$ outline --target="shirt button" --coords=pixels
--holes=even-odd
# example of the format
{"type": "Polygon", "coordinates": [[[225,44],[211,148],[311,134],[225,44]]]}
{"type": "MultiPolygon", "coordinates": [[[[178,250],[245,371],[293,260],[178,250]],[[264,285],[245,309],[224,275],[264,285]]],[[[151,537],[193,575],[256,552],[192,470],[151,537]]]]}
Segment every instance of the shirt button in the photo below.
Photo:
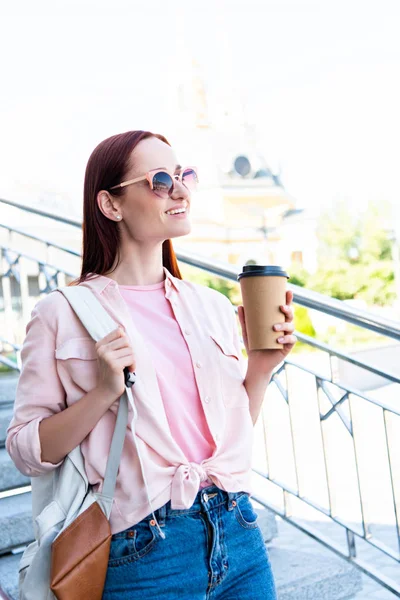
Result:
{"type": "Polygon", "coordinates": [[[211,399],[210,396],[206,396],[204,399],[205,402],[208,403],[209,403],[211,399]]]}
{"type": "Polygon", "coordinates": [[[190,335],[191,333],[192,332],[188,329],[185,329],[184,331],[186,335],[190,335]]]}
{"type": "Polygon", "coordinates": [[[202,365],[201,362],[197,361],[196,364],[197,367],[200,368],[201,368],[202,365]]]}

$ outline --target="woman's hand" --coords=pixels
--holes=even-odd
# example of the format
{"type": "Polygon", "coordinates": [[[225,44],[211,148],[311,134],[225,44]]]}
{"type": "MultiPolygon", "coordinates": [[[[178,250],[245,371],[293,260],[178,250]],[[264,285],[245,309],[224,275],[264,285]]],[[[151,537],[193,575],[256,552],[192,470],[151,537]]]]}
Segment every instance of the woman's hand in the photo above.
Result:
{"type": "Polygon", "coordinates": [[[122,327],[118,327],[96,343],[95,347],[97,354],[100,371],[99,383],[96,387],[101,391],[110,396],[110,405],[124,393],[125,389],[125,381],[123,369],[127,366],[131,372],[135,371],[136,365],[135,359],[132,348],[126,335],[122,327]]]}
{"type": "Polygon", "coordinates": [[[286,295],[286,305],[280,306],[280,310],[285,314],[285,322],[274,325],[274,329],[277,333],[278,341],[284,344],[283,348],[272,349],[252,350],[248,350],[248,340],[245,319],[244,308],[242,305],[238,307],[238,311],[244,343],[249,360],[256,365],[259,371],[266,374],[271,373],[276,366],[285,359],[292,349],[297,341],[297,337],[293,335],[294,327],[293,319],[294,315],[292,304],[293,296],[293,292],[287,290],[286,295]],[[278,338],[279,333],[282,335],[278,338]]]}

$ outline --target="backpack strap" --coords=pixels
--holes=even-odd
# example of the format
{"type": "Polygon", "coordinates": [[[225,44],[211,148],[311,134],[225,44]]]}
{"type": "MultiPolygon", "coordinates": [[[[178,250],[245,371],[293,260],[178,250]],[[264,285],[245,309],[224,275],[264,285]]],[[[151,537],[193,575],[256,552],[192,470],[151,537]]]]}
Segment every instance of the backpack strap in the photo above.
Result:
{"type": "MultiPolygon", "coordinates": [[[[103,338],[116,328],[117,324],[112,318],[91,290],[84,286],[65,286],[54,290],[62,293],[66,298],[88,332],[96,342],[103,338]]],[[[120,399],[117,417],[106,468],[104,481],[102,491],[102,495],[106,496],[112,499],[114,494],[120,459],[124,442],[128,417],[128,400],[126,388],[120,399]]]]}

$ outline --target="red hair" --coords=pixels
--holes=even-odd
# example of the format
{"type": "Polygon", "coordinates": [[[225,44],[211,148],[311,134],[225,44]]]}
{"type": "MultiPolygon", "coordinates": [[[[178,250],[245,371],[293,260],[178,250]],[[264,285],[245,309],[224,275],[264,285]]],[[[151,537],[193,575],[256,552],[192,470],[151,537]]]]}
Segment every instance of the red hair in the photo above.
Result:
{"type": "MultiPolygon", "coordinates": [[[[104,216],[97,205],[97,195],[100,190],[107,190],[124,179],[127,172],[131,153],[140,141],[149,137],[155,137],[170,145],[164,136],[146,131],[137,130],[115,135],[104,140],[95,148],[90,156],[86,167],[84,184],[83,215],[82,267],[80,276],[68,285],[75,285],[84,281],[89,273],[101,275],[111,270],[117,256],[117,266],[119,262],[119,253],[120,235],[117,223],[104,216]]],[[[172,275],[182,279],[171,240],[167,239],[163,242],[162,251],[162,262],[172,275]]],[[[123,194],[123,188],[118,188],[112,192],[117,196],[123,194]]]]}

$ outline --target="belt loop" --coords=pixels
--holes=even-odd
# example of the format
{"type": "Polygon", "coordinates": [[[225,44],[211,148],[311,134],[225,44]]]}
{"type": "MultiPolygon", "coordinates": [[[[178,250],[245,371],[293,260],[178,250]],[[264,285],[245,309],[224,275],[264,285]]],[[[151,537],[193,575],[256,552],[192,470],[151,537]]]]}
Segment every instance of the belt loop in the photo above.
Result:
{"type": "Polygon", "coordinates": [[[233,510],[232,502],[235,498],[237,495],[237,493],[235,492],[228,492],[227,495],[227,507],[228,511],[229,511],[233,510]]]}
{"type": "Polygon", "coordinates": [[[164,526],[166,517],[166,504],[163,505],[163,506],[158,509],[157,508],[156,514],[157,512],[157,518],[159,522],[160,526],[160,527],[164,526]]]}

